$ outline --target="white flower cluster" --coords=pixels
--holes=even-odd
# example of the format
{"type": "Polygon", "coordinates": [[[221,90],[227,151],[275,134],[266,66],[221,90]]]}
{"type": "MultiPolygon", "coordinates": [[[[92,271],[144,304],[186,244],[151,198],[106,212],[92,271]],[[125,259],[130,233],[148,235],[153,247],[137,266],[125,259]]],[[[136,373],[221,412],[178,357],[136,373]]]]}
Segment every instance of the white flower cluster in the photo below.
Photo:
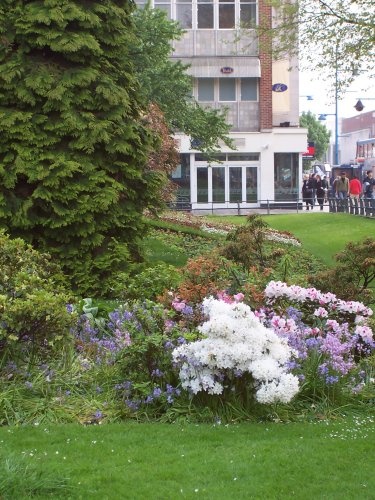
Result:
{"type": "Polygon", "coordinates": [[[200,227],[201,230],[209,233],[213,233],[218,234],[225,235],[229,234],[227,230],[209,226],[208,226],[204,224],[200,227]]]}
{"type": "Polygon", "coordinates": [[[270,329],[263,326],[248,305],[241,303],[227,303],[210,297],[203,300],[203,309],[209,319],[198,330],[206,337],[197,341],[182,345],[174,349],[173,354],[174,362],[180,365],[180,376],[182,387],[189,390],[195,394],[201,391],[206,391],[210,394],[221,394],[224,388],[222,382],[223,371],[231,370],[250,373],[255,381],[256,399],[262,403],[270,403],[278,401],[289,402],[299,390],[298,378],[287,372],[286,365],[290,360],[292,352],[285,339],[280,338],[270,329]]]}
{"type": "Polygon", "coordinates": [[[271,241],[279,242],[280,243],[289,244],[295,246],[301,246],[301,243],[296,239],[291,236],[272,230],[268,230],[266,234],[266,238],[271,241]]]}

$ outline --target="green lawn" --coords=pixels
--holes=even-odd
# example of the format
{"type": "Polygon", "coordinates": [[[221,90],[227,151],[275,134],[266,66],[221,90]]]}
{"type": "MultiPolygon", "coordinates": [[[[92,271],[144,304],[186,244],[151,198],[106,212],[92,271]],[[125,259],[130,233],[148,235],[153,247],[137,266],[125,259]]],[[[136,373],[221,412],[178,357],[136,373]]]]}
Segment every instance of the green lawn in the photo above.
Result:
{"type": "MultiPolygon", "coordinates": [[[[346,244],[351,241],[359,241],[367,237],[373,237],[375,233],[375,220],[368,218],[348,214],[314,213],[294,213],[292,214],[268,215],[263,216],[265,221],[273,228],[284,231],[288,231],[294,234],[302,243],[304,248],[319,258],[328,265],[332,265],[335,262],[333,257],[337,252],[342,250],[346,244]]],[[[210,220],[215,219],[238,224],[242,224],[246,222],[246,218],[237,216],[223,217],[214,217],[210,216],[210,220]]]]}
{"type": "MultiPolygon", "coordinates": [[[[226,425],[139,424],[133,422],[84,427],[76,425],[0,428],[2,464],[6,460],[21,463],[23,472],[14,476],[7,471],[0,471],[0,497],[4,499],[27,498],[25,491],[32,485],[31,474],[39,471],[40,478],[57,486],[50,494],[52,498],[91,499],[154,499],[199,498],[212,500],[245,499],[374,499],[375,485],[374,465],[375,433],[374,418],[360,417],[333,422],[299,423],[281,424],[277,423],[226,425]]],[[[33,498],[50,498],[49,494],[39,487],[40,494],[33,498]]]]}

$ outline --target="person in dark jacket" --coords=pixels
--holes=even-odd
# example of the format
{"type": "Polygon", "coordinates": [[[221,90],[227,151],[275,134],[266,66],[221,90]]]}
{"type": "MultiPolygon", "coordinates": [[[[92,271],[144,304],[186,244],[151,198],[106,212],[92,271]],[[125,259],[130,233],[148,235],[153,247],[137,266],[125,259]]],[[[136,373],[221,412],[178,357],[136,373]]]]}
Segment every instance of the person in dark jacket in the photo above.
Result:
{"type": "Polygon", "coordinates": [[[325,192],[323,186],[323,184],[321,178],[319,174],[316,174],[315,179],[316,195],[317,201],[320,207],[321,212],[323,209],[324,200],[325,192]]]}
{"type": "Polygon", "coordinates": [[[313,189],[313,184],[311,179],[308,174],[305,174],[303,178],[302,193],[302,198],[304,203],[306,203],[306,210],[309,210],[311,205],[311,209],[313,209],[314,203],[313,194],[314,196],[313,189]]]}
{"type": "Polygon", "coordinates": [[[324,203],[327,203],[328,201],[328,193],[330,186],[327,176],[324,176],[322,180],[322,186],[324,190],[324,203]]]}
{"type": "Polygon", "coordinates": [[[363,194],[365,198],[372,198],[374,197],[374,193],[375,179],[373,178],[373,174],[371,170],[368,170],[365,177],[363,181],[363,194]]]}

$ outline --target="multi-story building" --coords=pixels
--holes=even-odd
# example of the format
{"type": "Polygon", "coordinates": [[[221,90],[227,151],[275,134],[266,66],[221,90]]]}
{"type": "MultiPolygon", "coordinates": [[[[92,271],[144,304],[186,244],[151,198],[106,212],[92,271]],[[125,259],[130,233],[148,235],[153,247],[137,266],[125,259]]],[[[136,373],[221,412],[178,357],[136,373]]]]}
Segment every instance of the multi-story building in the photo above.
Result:
{"type": "MultiPolygon", "coordinates": [[[[365,141],[375,137],[375,110],[367,112],[359,113],[354,116],[342,119],[341,124],[340,142],[341,162],[347,164],[356,163],[362,159],[357,157],[357,141],[365,141]]],[[[375,149],[375,141],[369,142],[375,149]]],[[[375,152],[372,153],[372,158],[375,158],[375,152]]],[[[359,154],[360,158],[363,154],[359,154]]],[[[372,163],[375,167],[375,162],[372,163]]]]}
{"type": "MultiPolygon", "coordinates": [[[[302,154],[307,149],[307,130],[299,127],[299,83],[295,60],[273,61],[269,52],[262,51],[255,30],[241,30],[243,23],[258,22],[259,18],[272,20],[272,8],[263,0],[153,0],[154,7],[164,9],[170,18],[179,21],[185,32],[181,40],[175,43],[173,57],[189,65],[189,70],[194,82],[193,95],[201,105],[227,109],[227,119],[231,126],[230,136],[233,140],[236,149],[232,150],[223,144],[215,162],[209,163],[199,149],[199,142],[183,134],[176,134],[181,156],[181,163],[172,177],[179,186],[179,198],[189,200],[193,211],[218,210],[240,210],[243,214],[250,208],[271,205],[295,204],[301,196],[302,154]]],[[[137,4],[144,4],[145,0],[137,0],[137,4]]]]}

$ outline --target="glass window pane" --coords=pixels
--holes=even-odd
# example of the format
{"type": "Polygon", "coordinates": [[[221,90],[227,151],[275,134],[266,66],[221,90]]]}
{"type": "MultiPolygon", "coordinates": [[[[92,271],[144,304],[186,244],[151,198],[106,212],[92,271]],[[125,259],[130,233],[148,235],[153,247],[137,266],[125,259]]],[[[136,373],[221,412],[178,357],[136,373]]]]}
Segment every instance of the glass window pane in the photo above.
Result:
{"type": "Polygon", "coordinates": [[[257,89],[257,79],[255,78],[242,78],[241,81],[241,101],[256,101],[258,100],[257,89]]]}
{"type": "Polygon", "coordinates": [[[189,208],[190,204],[190,154],[180,154],[180,163],[172,174],[173,183],[177,185],[178,187],[176,194],[177,207],[182,208],[189,208]]]}
{"type": "Polygon", "coordinates": [[[259,161],[259,153],[228,153],[228,161],[259,161]]]}
{"type": "Polygon", "coordinates": [[[235,25],[235,14],[234,5],[228,4],[222,4],[224,5],[219,5],[219,29],[234,29],[235,25]]]}
{"type": "Polygon", "coordinates": [[[274,179],[275,201],[282,201],[297,200],[299,195],[298,190],[298,153],[274,153],[274,179]]]}
{"type": "Polygon", "coordinates": [[[197,202],[200,203],[207,203],[208,201],[208,168],[198,167],[197,170],[197,202]]]}
{"type": "MultiPolygon", "coordinates": [[[[213,155],[212,154],[211,161],[216,160],[217,162],[221,162],[226,160],[226,154],[219,154],[221,153],[213,155]]],[[[208,160],[208,159],[207,155],[200,153],[196,153],[195,156],[195,161],[202,161],[207,162],[208,160]]]]}
{"type": "Polygon", "coordinates": [[[213,5],[202,4],[198,4],[198,15],[197,13],[198,18],[197,19],[198,29],[213,29],[213,5]]]}
{"type": "Polygon", "coordinates": [[[258,199],[257,198],[258,185],[257,187],[257,168],[255,167],[247,167],[246,170],[246,202],[251,203],[257,203],[258,199]]]}
{"type": "Polygon", "coordinates": [[[236,95],[235,84],[236,80],[232,78],[224,79],[220,78],[219,81],[219,101],[236,101],[236,95]]]}
{"type": "Polygon", "coordinates": [[[241,3],[240,8],[240,23],[243,24],[255,24],[256,22],[256,5],[254,4],[245,4],[241,3]]]}
{"type": "Polygon", "coordinates": [[[242,202],[242,167],[229,167],[229,201],[232,203],[238,202],[242,202]]]}
{"type": "Polygon", "coordinates": [[[213,167],[212,170],[212,201],[215,203],[221,203],[225,202],[225,167],[213,167]]]}
{"type": "Polygon", "coordinates": [[[192,27],[192,9],[191,5],[187,4],[181,4],[176,6],[176,20],[179,21],[181,27],[187,29],[191,29],[192,27]]]}
{"type": "Polygon", "coordinates": [[[214,101],[214,79],[212,78],[200,78],[202,79],[198,79],[198,101],[214,101]]]}
{"type": "Polygon", "coordinates": [[[155,8],[157,8],[166,12],[168,18],[171,18],[171,5],[169,4],[158,4],[156,1],[155,3],[155,8]]]}

